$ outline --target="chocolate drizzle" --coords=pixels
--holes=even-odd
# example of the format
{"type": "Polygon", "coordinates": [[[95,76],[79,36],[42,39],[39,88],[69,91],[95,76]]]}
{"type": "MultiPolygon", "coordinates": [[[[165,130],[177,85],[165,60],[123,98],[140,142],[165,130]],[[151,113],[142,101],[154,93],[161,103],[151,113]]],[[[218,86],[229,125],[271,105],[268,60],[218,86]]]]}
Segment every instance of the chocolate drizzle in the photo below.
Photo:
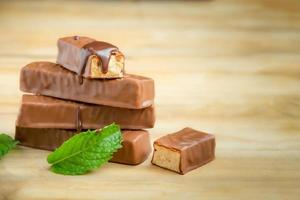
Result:
{"type": "Polygon", "coordinates": [[[82,75],[78,75],[79,84],[82,85],[83,83],[83,76],[82,75]]]}
{"type": "Polygon", "coordinates": [[[76,112],[76,128],[78,132],[81,132],[82,128],[82,122],[81,117],[80,106],[78,106],[76,112]]]}
{"type": "Polygon", "coordinates": [[[120,78],[124,76],[124,73],[119,69],[124,69],[124,55],[119,51],[118,47],[106,42],[98,41],[88,37],[73,35],[75,36],[60,38],[57,43],[58,48],[57,63],[69,70],[74,72],[79,75],[82,75],[83,77],[92,79],[97,78],[105,79],[120,78]],[[114,55],[111,61],[111,55],[114,55]],[[116,61],[112,63],[109,62],[116,61]],[[110,66],[112,68],[110,71],[110,66]]]}
{"type": "Polygon", "coordinates": [[[111,44],[105,42],[99,41],[93,41],[93,42],[86,44],[83,48],[87,49],[92,55],[96,55],[100,60],[102,65],[102,73],[106,74],[108,71],[108,67],[111,55],[112,55],[114,51],[118,51],[118,48],[115,46],[111,44]]]}

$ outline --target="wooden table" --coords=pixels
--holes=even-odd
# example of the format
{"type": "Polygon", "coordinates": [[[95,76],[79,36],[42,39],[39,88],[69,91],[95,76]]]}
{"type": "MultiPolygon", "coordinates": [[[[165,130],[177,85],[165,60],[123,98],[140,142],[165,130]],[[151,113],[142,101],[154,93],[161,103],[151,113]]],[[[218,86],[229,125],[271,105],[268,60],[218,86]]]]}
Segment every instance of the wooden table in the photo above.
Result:
{"type": "Polygon", "coordinates": [[[249,199],[300,199],[300,193],[300,5],[299,1],[254,0],[228,1],[215,0],[200,2],[154,2],[131,1],[127,2],[69,1],[64,3],[52,1],[38,2],[34,1],[0,2],[0,131],[14,136],[14,126],[20,103],[19,78],[20,68],[29,62],[43,60],[54,61],[57,53],[56,42],[58,37],[77,34],[90,36],[117,44],[127,56],[126,65],[128,72],[149,76],[155,79],[156,89],[157,122],[154,129],[150,129],[152,141],[161,136],[188,126],[215,134],[217,141],[216,160],[183,176],[151,165],[150,159],[138,166],[129,166],[111,163],[86,175],[73,177],[57,175],[49,171],[46,157],[50,152],[22,147],[18,147],[0,161],[0,200],[19,199],[23,200],[84,199],[249,199]]]}

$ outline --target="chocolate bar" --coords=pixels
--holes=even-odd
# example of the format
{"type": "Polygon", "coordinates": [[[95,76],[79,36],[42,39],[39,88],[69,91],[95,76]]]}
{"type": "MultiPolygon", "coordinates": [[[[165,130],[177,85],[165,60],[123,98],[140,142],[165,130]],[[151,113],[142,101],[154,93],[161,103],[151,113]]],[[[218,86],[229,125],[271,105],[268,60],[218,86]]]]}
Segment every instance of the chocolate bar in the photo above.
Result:
{"type": "Polygon", "coordinates": [[[134,165],[139,164],[145,161],[150,153],[151,151],[150,139],[149,134],[147,131],[141,130],[122,130],[123,141],[122,143],[123,147],[119,151],[114,154],[112,160],[111,158],[111,162],[114,162],[126,164],[130,164],[134,165]]]}
{"type": "MultiPolygon", "coordinates": [[[[46,150],[54,150],[59,147],[62,143],[79,132],[77,130],[57,129],[35,128],[27,128],[16,126],[16,132],[15,137],[20,143],[20,145],[46,150]]],[[[149,135],[148,131],[140,130],[122,130],[122,134],[123,140],[122,145],[123,147],[116,152],[110,162],[115,162],[124,164],[135,165],[139,164],[146,160],[151,151],[149,135]]]]}
{"type": "Polygon", "coordinates": [[[21,91],[30,93],[39,94],[65,99],[95,104],[126,108],[139,109],[151,106],[154,100],[154,82],[152,79],[135,75],[126,75],[121,79],[102,80],[98,79],[81,79],[76,74],[65,69],[57,64],[49,62],[33,62],[22,68],[20,76],[20,87],[21,91]]]}
{"type": "Polygon", "coordinates": [[[67,69],[76,73],[86,78],[118,78],[123,77],[124,73],[124,62],[125,58],[123,54],[121,53],[117,47],[109,43],[95,40],[87,37],[74,36],[61,38],[57,41],[58,50],[57,63],[61,65],[67,69]]]}
{"type": "Polygon", "coordinates": [[[209,162],[215,158],[215,138],[213,135],[209,134],[189,128],[184,128],[184,129],[175,133],[164,136],[156,140],[153,145],[154,147],[154,151],[152,159],[153,164],[176,172],[182,174],[184,174],[209,162]]]}
{"type": "Polygon", "coordinates": [[[86,104],[63,100],[55,98],[38,95],[23,95],[22,99],[22,103],[16,123],[17,126],[31,128],[50,128],[73,129],[98,129],[114,122],[118,124],[123,129],[140,129],[151,128],[154,126],[155,120],[154,105],[143,109],[132,109],[112,107],[100,105],[86,104]]]}

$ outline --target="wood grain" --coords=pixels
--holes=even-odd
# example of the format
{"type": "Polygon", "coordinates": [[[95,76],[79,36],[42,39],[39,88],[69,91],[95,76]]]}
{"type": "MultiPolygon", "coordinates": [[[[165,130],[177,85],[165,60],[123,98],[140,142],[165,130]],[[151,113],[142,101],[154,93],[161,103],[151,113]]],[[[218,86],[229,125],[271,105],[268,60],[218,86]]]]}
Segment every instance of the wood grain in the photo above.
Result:
{"type": "Polygon", "coordinates": [[[157,122],[155,128],[150,130],[152,141],[161,136],[188,126],[215,134],[217,141],[216,160],[183,176],[161,169],[150,164],[150,158],[140,166],[129,166],[110,163],[88,175],[73,177],[57,175],[49,172],[46,157],[49,152],[22,147],[12,151],[0,163],[0,200],[20,199],[25,200],[44,199],[210,199],[299,199],[300,193],[300,47],[300,4],[298,0],[217,0],[213,1],[176,2],[140,1],[105,2],[99,1],[67,1],[63,3],[59,1],[0,1],[0,130],[14,136],[14,125],[20,104],[19,73],[20,68],[29,62],[42,60],[55,61],[57,37],[68,35],[86,35],[117,44],[127,56],[126,65],[128,72],[149,76],[155,78],[156,90],[157,122]]]}

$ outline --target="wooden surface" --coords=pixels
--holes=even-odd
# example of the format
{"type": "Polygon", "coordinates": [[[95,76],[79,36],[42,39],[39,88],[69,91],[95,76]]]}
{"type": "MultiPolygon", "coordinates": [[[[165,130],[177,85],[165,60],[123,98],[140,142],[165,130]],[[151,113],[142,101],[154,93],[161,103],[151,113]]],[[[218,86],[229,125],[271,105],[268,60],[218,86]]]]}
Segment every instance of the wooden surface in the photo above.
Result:
{"type": "Polygon", "coordinates": [[[67,35],[86,35],[117,44],[127,56],[126,65],[128,72],[149,76],[155,78],[156,90],[157,122],[155,128],[150,130],[152,141],[160,136],[188,126],[215,134],[217,141],[216,160],[207,165],[182,176],[154,166],[150,164],[150,158],[140,166],[129,166],[110,163],[88,175],[74,177],[57,175],[50,172],[45,158],[50,152],[21,147],[9,153],[0,163],[0,200],[20,199],[31,200],[76,199],[231,199],[300,199],[300,22],[300,1],[253,0],[227,1],[216,0],[200,2],[184,2],[176,1],[171,3],[154,1],[148,2],[92,2],[68,1],[63,4],[53,1],[40,2],[34,1],[0,2],[0,130],[14,136],[14,125],[20,102],[21,93],[18,88],[19,72],[21,67],[30,62],[41,60],[56,61],[56,38],[67,35]]]}

